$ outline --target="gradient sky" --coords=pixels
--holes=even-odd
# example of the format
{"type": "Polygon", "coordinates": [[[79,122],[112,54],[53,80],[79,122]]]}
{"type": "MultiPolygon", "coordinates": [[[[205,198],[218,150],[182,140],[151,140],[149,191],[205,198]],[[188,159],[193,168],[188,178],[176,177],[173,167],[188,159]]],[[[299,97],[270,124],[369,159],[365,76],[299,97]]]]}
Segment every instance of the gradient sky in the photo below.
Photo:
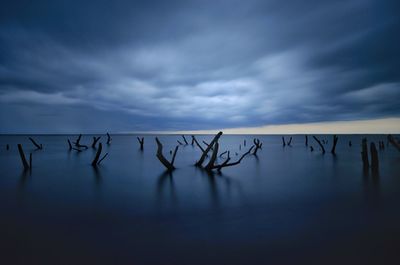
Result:
{"type": "Polygon", "coordinates": [[[400,1],[355,0],[345,1],[300,0],[296,1],[269,0],[243,1],[93,1],[21,1],[1,1],[0,22],[0,133],[44,133],[186,130],[245,127],[283,124],[374,119],[400,116],[400,1]]]}

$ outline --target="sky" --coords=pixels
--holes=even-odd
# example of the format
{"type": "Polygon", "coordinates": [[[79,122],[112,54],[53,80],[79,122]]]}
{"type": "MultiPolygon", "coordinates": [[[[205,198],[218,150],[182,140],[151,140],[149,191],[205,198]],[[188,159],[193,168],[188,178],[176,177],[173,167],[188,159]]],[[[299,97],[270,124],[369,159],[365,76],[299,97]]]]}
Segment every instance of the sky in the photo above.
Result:
{"type": "Polygon", "coordinates": [[[400,115],[400,1],[368,0],[330,1],[310,0],[284,1],[280,0],[184,1],[123,1],[90,0],[2,1],[0,14],[0,133],[76,133],[214,130],[220,128],[260,128],[293,124],[335,124],[339,122],[378,120],[397,122],[400,115]]]}

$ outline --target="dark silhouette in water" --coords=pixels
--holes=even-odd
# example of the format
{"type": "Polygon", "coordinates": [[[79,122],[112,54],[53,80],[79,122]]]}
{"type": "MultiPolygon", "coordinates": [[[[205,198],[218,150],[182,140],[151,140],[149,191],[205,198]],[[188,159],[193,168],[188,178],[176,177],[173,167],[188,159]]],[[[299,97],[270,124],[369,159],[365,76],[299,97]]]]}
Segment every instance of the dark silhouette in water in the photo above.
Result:
{"type": "Polygon", "coordinates": [[[157,151],[156,155],[159,160],[167,169],[167,171],[172,171],[175,169],[174,164],[175,159],[178,149],[179,146],[176,146],[173,154],[171,162],[167,160],[163,154],[163,146],[162,144],[157,137],[155,138],[157,145],[157,151]]]}
{"type": "Polygon", "coordinates": [[[144,137],[140,138],[138,136],[137,139],[140,145],[140,150],[143,151],[144,147],[144,137]]]}
{"type": "Polygon", "coordinates": [[[42,144],[38,144],[33,138],[29,137],[29,140],[33,143],[36,148],[36,149],[40,150],[43,149],[43,145],[42,144]]]}
{"type": "Polygon", "coordinates": [[[97,137],[93,136],[93,141],[91,146],[92,148],[96,148],[96,145],[99,140],[100,140],[101,136],[97,137]]]}
{"type": "Polygon", "coordinates": [[[315,136],[313,136],[314,140],[319,144],[320,148],[321,148],[322,154],[325,154],[325,149],[323,145],[319,139],[315,136]]]}

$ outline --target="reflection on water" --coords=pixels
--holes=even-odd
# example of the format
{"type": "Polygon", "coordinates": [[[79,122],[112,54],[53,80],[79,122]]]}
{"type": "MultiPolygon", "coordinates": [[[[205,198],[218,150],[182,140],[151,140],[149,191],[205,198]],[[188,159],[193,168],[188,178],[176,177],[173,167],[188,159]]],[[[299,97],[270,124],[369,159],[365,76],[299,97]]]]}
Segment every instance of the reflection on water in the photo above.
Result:
{"type": "MultiPolygon", "coordinates": [[[[105,264],[249,264],[327,263],[338,264],[345,260],[356,260],[366,264],[397,257],[397,251],[392,247],[400,244],[400,212],[396,210],[400,202],[399,152],[390,146],[379,152],[379,171],[363,169],[360,153],[361,136],[340,135],[335,156],[330,153],[331,138],[319,136],[328,152],[323,155],[317,148],[312,152],[304,144],[304,135],[294,135],[290,146],[282,147],[281,136],[257,136],[264,144],[256,155],[247,155],[239,165],[210,174],[192,165],[201,157],[198,148],[189,144],[179,149],[176,159],[177,171],[166,172],[155,156],[156,148],[154,136],[145,136],[144,150],[140,150],[135,135],[114,135],[110,145],[103,144],[104,152],[110,153],[100,166],[92,168],[91,163],[96,151],[91,148],[82,152],[70,151],[65,144],[67,137],[74,140],[76,136],[35,136],[46,148],[34,152],[34,169],[22,172],[16,144],[21,142],[28,152],[32,146],[26,136],[0,136],[0,146],[10,143],[10,150],[0,149],[0,207],[2,215],[0,222],[2,237],[0,241],[6,259],[14,261],[1,264],[26,264],[26,260],[42,264],[76,264],[77,260],[88,263],[105,264]]],[[[249,148],[254,136],[223,136],[220,141],[220,150],[230,150],[233,161],[249,148]]],[[[159,136],[164,145],[166,157],[180,136],[159,136]]],[[[368,134],[368,141],[385,141],[385,136],[368,134]]],[[[83,136],[81,143],[90,146],[93,136],[83,136]]],[[[197,136],[199,142],[210,142],[213,136],[197,136]]],[[[313,138],[309,137],[309,146],[318,147],[313,138]]]]}

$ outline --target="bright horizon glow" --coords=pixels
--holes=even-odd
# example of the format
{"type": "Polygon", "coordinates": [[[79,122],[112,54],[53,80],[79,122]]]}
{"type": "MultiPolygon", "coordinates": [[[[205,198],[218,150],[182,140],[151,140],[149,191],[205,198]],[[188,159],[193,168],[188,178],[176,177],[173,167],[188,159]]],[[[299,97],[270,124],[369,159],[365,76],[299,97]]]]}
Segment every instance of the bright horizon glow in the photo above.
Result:
{"type": "Polygon", "coordinates": [[[375,119],[351,121],[318,122],[311,123],[276,125],[269,125],[257,127],[237,128],[230,128],[210,130],[173,131],[167,131],[159,132],[157,133],[174,134],[214,134],[221,130],[226,134],[400,134],[400,118],[384,118],[382,119],[375,119]]]}

